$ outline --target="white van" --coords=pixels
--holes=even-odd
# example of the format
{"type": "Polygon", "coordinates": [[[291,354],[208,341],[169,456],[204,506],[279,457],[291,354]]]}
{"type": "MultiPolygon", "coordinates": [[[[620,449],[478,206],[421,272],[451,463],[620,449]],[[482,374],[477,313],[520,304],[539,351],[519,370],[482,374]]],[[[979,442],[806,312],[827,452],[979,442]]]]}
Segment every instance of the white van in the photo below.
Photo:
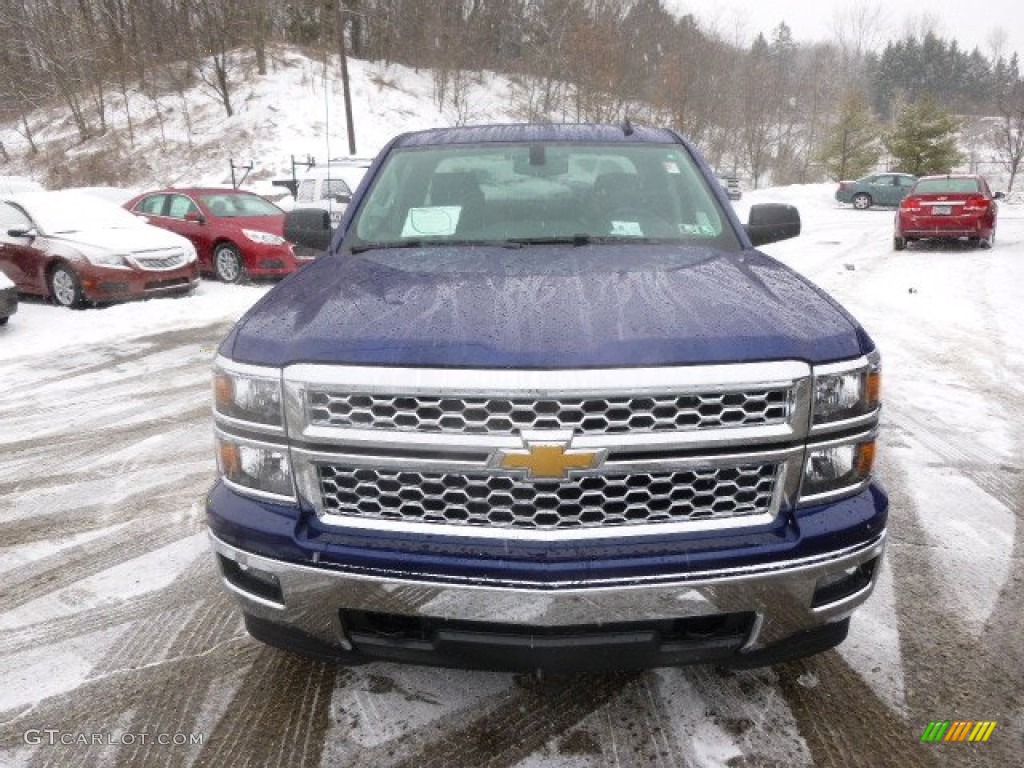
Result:
{"type": "Polygon", "coordinates": [[[327,165],[311,167],[300,181],[296,193],[293,209],[310,208],[317,208],[329,211],[332,227],[339,224],[352,195],[373,160],[364,158],[345,158],[330,161],[327,165]]]}

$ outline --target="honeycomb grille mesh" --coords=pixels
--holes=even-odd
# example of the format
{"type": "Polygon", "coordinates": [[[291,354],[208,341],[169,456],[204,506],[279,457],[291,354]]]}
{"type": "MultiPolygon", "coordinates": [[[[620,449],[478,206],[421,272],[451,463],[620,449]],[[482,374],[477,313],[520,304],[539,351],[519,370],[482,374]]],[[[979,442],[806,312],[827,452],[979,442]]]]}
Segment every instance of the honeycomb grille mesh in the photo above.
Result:
{"type": "Polygon", "coordinates": [[[311,391],[306,394],[310,424],[319,426],[443,433],[483,434],[507,434],[529,429],[550,429],[569,430],[582,435],[691,430],[787,423],[790,415],[791,390],[787,386],[735,392],[713,392],[696,394],[546,399],[479,397],[392,396],[311,391]]]}
{"type": "Polygon", "coordinates": [[[588,475],[552,480],[534,480],[499,474],[453,474],[320,465],[317,470],[324,514],[383,520],[538,530],[594,528],[717,519],[770,513],[779,470],[778,464],[766,463],[720,468],[684,469],[645,473],[588,475]]]}
{"type": "Polygon", "coordinates": [[[138,254],[134,254],[133,258],[142,269],[165,270],[179,267],[185,263],[185,254],[182,250],[159,256],[146,256],[138,254]]]}

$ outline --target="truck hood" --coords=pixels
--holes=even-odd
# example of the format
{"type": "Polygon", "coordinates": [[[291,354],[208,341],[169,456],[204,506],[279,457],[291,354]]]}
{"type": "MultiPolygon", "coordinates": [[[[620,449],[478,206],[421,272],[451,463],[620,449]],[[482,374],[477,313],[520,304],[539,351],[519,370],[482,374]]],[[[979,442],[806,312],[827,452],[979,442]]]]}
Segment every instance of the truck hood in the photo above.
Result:
{"type": "Polygon", "coordinates": [[[470,247],[388,249],[323,257],[283,281],[250,310],[223,343],[220,352],[240,362],[279,366],[300,362],[383,366],[562,368],[682,365],[796,359],[815,363],[859,356],[874,346],[854,320],[827,295],[791,271],[759,252],[725,253],[708,249],[642,244],[578,246],[470,247]]]}

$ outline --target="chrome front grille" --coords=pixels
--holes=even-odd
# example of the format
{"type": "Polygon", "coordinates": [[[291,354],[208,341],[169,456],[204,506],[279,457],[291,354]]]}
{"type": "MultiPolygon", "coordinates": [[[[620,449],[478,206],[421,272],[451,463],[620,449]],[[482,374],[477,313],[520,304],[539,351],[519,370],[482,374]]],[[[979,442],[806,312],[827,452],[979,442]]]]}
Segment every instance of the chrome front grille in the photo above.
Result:
{"type": "Polygon", "coordinates": [[[164,250],[155,252],[150,251],[144,252],[138,252],[132,255],[134,260],[140,268],[152,270],[167,270],[182,266],[186,262],[184,250],[164,250]]]}
{"type": "Polygon", "coordinates": [[[440,433],[485,434],[508,434],[526,430],[548,429],[571,430],[578,435],[588,435],[680,431],[783,424],[789,419],[792,407],[791,388],[773,387],[696,393],[609,397],[549,398],[393,396],[373,394],[345,393],[312,389],[306,394],[309,423],[316,426],[440,433]]]}
{"type": "Polygon", "coordinates": [[[506,474],[394,471],[336,465],[318,465],[317,476],[324,515],[433,524],[534,530],[579,529],[713,520],[771,513],[782,466],[776,463],[756,463],[730,467],[696,468],[646,472],[593,474],[554,480],[531,480],[506,474]]]}

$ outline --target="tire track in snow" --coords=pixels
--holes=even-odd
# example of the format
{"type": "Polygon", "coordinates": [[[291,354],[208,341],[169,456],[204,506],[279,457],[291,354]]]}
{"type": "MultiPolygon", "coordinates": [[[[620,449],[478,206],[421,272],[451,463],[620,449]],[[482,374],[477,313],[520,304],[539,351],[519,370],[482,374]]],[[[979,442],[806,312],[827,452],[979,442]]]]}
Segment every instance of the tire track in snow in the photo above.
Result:
{"type": "Polygon", "coordinates": [[[0,600],[5,612],[11,611],[40,597],[73,586],[79,582],[141,556],[182,540],[194,534],[195,530],[182,530],[181,523],[171,522],[159,525],[150,519],[133,524],[119,532],[117,540],[92,540],[61,556],[58,560],[43,560],[24,567],[21,574],[5,580],[0,590],[0,600]]]}
{"type": "Polygon", "coordinates": [[[835,649],[816,656],[783,664],[777,667],[781,689],[798,723],[800,731],[811,753],[815,767],[834,766],[838,768],[877,768],[881,766],[899,766],[903,768],[938,768],[942,763],[919,742],[921,731],[914,722],[904,722],[841,657],[835,649]]]}
{"type": "MultiPolygon", "coordinates": [[[[921,587],[911,595],[908,590],[897,591],[906,678],[917,683],[908,693],[908,701],[921,729],[933,719],[997,720],[1001,739],[984,744],[985,750],[957,755],[962,764],[984,766],[1017,761],[1024,738],[1024,695],[1024,645],[1021,641],[1021,618],[1024,614],[1024,475],[996,463],[993,454],[976,443],[941,433],[923,418],[899,410],[896,422],[916,441],[953,471],[970,479],[980,489],[1015,514],[1015,527],[1007,577],[994,601],[980,636],[975,637],[950,609],[951,602],[945,598],[954,576],[941,568],[928,547],[915,546],[931,540],[925,519],[907,488],[908,478],[897,475],[889,490],[895,507],[914,512],[900,522],[905,530],[892,546],[902,552],[903,558],[890,558],[894,568],[903,569],[906,582],[921,587]],[[919,627],[936,627],[935,632],[921,634],[919,627]]],[[[1024,445],[1020,422],[1015,422],[1015,445],[1024,445]]]]}
{"type": "MultiPolygon", "coordinates": [[[[226,642],[205,654],[167,659],[137,668],[117,671],[91,678],[75,688],[43,699],[28,710],[17,714],[7,713],[8,719],[0,724],[0,743],[22,745],[21,734],[28,728],[57,728],[63,731],[79,733],[99,733],[126,732],[133,712],[147,707],[178,690],[189,690],[199,681],[203,683],[228,677],[252,664],[256,650],[253,643],[244,637],[226,642]]],[[[29,765],[133,765],[116,759],[106,746],[60,745],[44,745],[31,750],[29,765]]]]}
{"type": "Polygon", "coordinates": [[[476,766],[492,768],[513,766],[540,749],[550,740],[562,737],[587,716],[598,711],[642,677],[642,673],[623,673],[610,675],[546,676],[539,679],[531,675],[516,675],[514,686],[488,701],[478,702],[474,712],[458,711],[398,738],[368,749],[358,749],[359,764],[393,768],[446,768],[450,766],[476,766]]]}
{"type": "Polygon", "coordinates": [[[256,766],[288,768],[319,764],[330,715],[331,698],[338,672],[336,664],[314,661],[266,647],[260,647],[239,688],[220,719],[207,735],[194,767],[225,768],[256,766]]]}
{"type": "MultiPolygon", "coordinates": [[[[155,618],[167,611],[169,606],[184,605],[195,603],[216,606],[233,619],[236,629],[241,624],[235,604],[220,586],[218,574],[211,555],[199,556],[175,582],[165,589],[134,596],[122,602],[106,604],[63,617],[58,621],[47,621],[7,630],[0,631],[0,645],[9,653],[41,647],[60,642],[71,636],[83,635],[107,628],[139,621],[148,622],[156,633],[166,633],[166,628],[155,622],[155,618]]],[[[235,631],[224,634],[209,634],[211,645],[198,647],[197,651],[205,650],[214,644],[244,633],[235,631]]],[[[183,648],[182,653],[191,652],[183,648]]]]}

